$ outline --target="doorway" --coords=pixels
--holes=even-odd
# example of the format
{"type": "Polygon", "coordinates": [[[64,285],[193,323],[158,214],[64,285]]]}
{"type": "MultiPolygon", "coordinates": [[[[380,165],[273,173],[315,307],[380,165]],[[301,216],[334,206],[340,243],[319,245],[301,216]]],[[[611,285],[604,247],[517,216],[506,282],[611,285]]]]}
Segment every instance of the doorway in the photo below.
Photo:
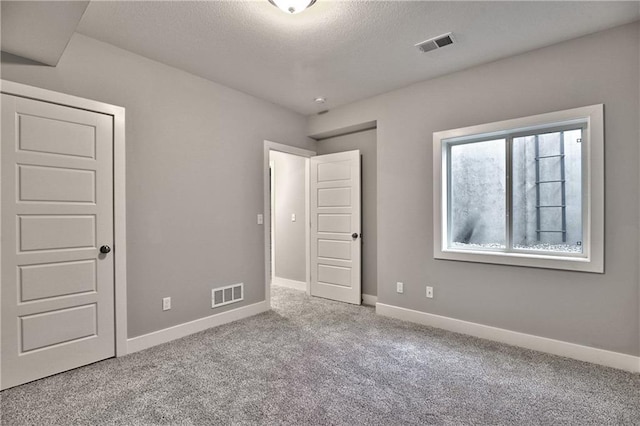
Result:
{"type": "Polygon", "coordinates": [[[308,166],[309,158],[315,155],[313,151],[268,141],[264,141],[264,198],[265,266],[265,299],[270,303],[271,285],[275,278],[279,284],[303,290],[309,294],[310,286],[309,241],[309,221],[308,166]],[[303,256],[294,265],[286,266],[281,265],[295,262],[280,262],[280,271],[278,267],[278,248],[285,252],[297,248],[303,256]],[[287,191],[288,199],[284,200],[279,209],[282,215],[273,214],[278,208],[278,193],[278,186],[282,186],[281,191],[287,191]],[[292,176],[288,176],[287,170],[298,171],[292,176]],[[283,231],[283,238],[279,238],[278,231],[283,231]],[[302,162],[302,173],[299,172],[302,162]]]}
{"type": "Polygon", "coordinates": [[[307,291],[306,248],[308,242],[306,236],[306,218],[308,217],[306,172],[308,167],[308,158],[292,154],[276,151],[270,151],[270,183],[271,207],[270,211],[271,241],[271,277],[272,285],[284,286],[303,291],[307,291]]]}
{"type": "Polygon", "coordinates": [[[361,282],[361,227],[360,152],[355,150],[317,156],[314,152],[271,142],[265,140],[264,155],[264,194],[265,258],[265,298],[270,301],[272,284],[304,290],[309,295],[360,305],[362,301],[361,282]],[[304,222],[299,224],[300,211],[304,211],[304,222]]]}

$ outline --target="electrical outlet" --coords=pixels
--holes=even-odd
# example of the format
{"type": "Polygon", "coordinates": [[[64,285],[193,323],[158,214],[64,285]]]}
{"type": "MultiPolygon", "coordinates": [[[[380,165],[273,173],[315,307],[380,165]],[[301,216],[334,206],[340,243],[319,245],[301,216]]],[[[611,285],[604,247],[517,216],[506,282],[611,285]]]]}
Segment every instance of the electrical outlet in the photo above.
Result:
{"type": "Polygon", "coordinates": [[[396,285],[396,289],[397,293],[403,293],[403,282],[397,282],[396,285]]]}
{"type": "Polygon", "coordinates": [[[432,298],[434,297],[433,288],[434,287],[428,286],[426,288],[426,297],[428,298],[432,298]]]}
{"type": "Polygon", "coordinates": [[[291,221],[294,222],[296,221],[296,215],[294,212],[291,216],[291,221]]]}
{"type": "Polygon", "coordinates": [[[163,298],[163,303],[162,305],[163,311],[166,311],[171,309],[171,297],[167,297],[163,298]]]}

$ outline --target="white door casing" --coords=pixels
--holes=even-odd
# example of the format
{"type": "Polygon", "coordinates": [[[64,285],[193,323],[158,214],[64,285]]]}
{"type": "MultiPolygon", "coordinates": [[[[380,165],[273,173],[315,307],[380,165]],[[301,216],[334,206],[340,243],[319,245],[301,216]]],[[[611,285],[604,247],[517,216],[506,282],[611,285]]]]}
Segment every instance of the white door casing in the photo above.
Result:
{"type": "Polygon", "coordinates": [[[360,154],[359,150],[310,157],[310,205],[311,227],[310,239],[311,265],[311,295],[359,305],[361,300],[361,193],[360,154]]]}
{"type": "Polygon", "coordinates": [[[271,264],[270,279],[273,280],[275,276],[276,255],[275,242],[276,241],[275,236],[275,169],[275,161],[271,160],[269,162],[270,190],[270,211],[269,211],[271,231],[270,234],[270,242],[271,264]]]}
{"type": "Polygon", "coordinates": [[[0,366],[0,385],[3,389],[113,356],[115,352],[114,285],[114,253],[101,254],[98,249],[103,245],[114,246],[114,218],[113,163],[114,117],[109,115],[3,94],[2,99],[1,195],[2,205],[1,234],[1,283],[0,290],[2,344],[0,366]]]}

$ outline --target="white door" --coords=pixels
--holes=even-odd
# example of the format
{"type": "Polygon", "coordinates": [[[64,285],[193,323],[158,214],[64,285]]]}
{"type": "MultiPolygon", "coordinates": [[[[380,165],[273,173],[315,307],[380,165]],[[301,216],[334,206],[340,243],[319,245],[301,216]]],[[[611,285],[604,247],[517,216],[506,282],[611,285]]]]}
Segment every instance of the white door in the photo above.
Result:
{"type": "Polygon", "coordinates": [[[114,273],[113,252],[105,253],[113,244],[113,125],[111,116],[3,94],[2,99],[2,125],[0,158],[1,176],[1,279],[0,292],[1,314],[1,351],[0,388],[4,389],[113,356],[115,347],[114,324],[114,273]]]}
{"type": "Polygon", "coordinates": [[[360,151],[356,150],[319,156],[310,158],[311,274],[311,295],[361,305],[361,205],[360,182],[360,151]]]}

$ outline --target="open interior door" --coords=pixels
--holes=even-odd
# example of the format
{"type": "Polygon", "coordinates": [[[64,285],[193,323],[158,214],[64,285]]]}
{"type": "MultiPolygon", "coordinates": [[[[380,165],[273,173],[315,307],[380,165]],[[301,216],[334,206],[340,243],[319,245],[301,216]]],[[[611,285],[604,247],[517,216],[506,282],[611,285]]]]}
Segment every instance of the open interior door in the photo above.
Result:
{"type": "Polygon", "coordinates": [[[311,271],[311,295],[354,304],[361,304],[361,193],[360,154],[359,150],[310,157],[310,165],[311,271]]]}

